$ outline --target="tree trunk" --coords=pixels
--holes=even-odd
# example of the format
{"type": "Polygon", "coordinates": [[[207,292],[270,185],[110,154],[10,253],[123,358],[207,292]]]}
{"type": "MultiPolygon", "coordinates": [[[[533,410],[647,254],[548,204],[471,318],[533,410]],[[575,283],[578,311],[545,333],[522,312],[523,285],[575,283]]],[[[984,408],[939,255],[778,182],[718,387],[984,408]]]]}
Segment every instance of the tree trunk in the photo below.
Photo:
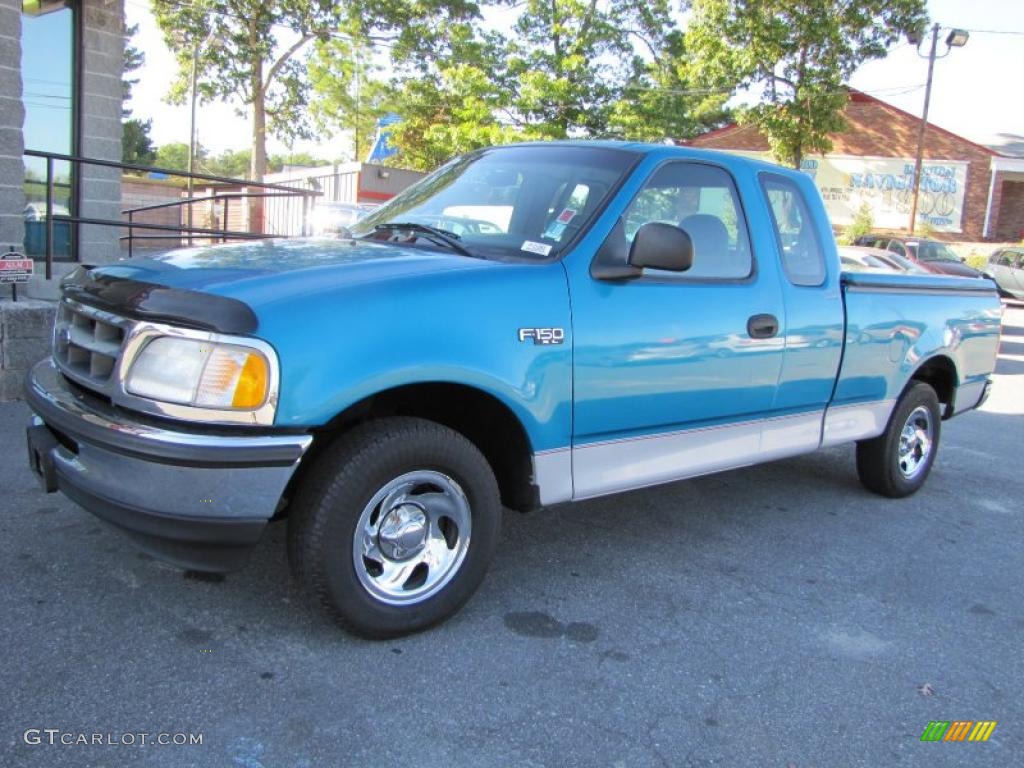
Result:
{"type": "MultiPolygon", "coordinates": [[[[252,125],[250,179],[258,182],[263,180],[267,167],[265,93],[263,85],[262,62],[258,60],[254,65],[252,76],[252,125]]],[[[263,198],[249,198],[250,231],[264,233],[264,213],[263,198]]]]}
{"type": "Polygon", "coordinates": [[[266,123],[265,100],[262,71],[262,62],[255,62],[251,78],[252,100],[252,123],[250,179],[254,181],[262,181],[267,168],[266,143],[266,123]]]}

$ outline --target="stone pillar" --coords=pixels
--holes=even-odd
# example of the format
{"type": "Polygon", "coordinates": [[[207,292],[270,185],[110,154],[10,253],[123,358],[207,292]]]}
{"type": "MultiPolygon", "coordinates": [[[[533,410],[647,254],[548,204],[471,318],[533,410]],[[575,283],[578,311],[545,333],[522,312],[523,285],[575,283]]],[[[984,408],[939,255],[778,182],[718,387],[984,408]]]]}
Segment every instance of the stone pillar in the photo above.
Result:
{"type": "MultiPolygon", "coordinates": [[[[122,158],[122,79],[124,39],[123,0],[85,0],[81,3],[82,25],[82,61],[80,106],[81,115],[80,156],[120,162],[122,158]]],[[[121,169],[82,165],[79,189],[79,209],[82,216],[117,220],[121,219],[121,169]]],[[[116,260],[120,255],[119,237],[122,232],[117,228],[82,224],[79,234],[79,258],[82,262],[95,264],[116,260]]]]}
{"type": "MultiPolygon", "coordinates": [[[[25,204],[23,189],[24,172],[22,127],[24,120],[24,110],[22,102],[22,84],[20,70],[21,46],[21,2],[13,0],[0,0],[0,251],[7,252],[13,246],[17,251],[22,251],[24,236],[24,223],[23,212],[25,204]]],[[[0,289],[5,293],[10,289],[0,289]]]]}
{"type": "Polygon", "coordinates": [[[0,402],[22,399],[23,383],[28,370],[37,362],[49,355],[56,304],[51,302],[19,298],[18,302],[0,301],[0,402]]]}

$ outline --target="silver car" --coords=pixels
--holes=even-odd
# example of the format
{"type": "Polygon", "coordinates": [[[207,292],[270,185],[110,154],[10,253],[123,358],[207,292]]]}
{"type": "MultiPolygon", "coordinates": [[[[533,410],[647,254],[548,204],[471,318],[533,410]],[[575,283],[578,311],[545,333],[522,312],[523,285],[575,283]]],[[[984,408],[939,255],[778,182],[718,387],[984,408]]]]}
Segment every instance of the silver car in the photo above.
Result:
{"type": "Polygon", "coordinates": [[[345,236],[349,228],[378,206],[371,204],[366,204],[326,201],[322,201],[315,206],[310,217],[312,235],[319,236],[340,235],[345,236]]]}
{"type": "Polygon", "coordinates": [[[1024,247],[1017,248],[1004,248],[994,251],[989,258],[984,270],[984,274],[995,281],[1001,295],[1019,300],[1024,300],[1024,247]]]}

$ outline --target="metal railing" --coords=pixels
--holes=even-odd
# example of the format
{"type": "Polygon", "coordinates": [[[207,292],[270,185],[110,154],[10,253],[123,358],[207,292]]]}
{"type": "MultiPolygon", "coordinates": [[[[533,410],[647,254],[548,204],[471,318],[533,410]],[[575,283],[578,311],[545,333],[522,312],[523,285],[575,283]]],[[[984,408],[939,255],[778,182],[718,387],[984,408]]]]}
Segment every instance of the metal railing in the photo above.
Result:
{"type": "Polygon", "coordinates": [[[258,230],[230,230],[229,225],[229,207],[232,200],[244,201],[283,198],[298,199],[302,214],[298,218],[300,231],[292,233],[275,232],[275,236],[296,236],[307,234],[310,200],[322,194],[318,190],[197,173],[70,155],[25,149],[24,156],[45,159],[45,278],[52,279],[55,240],[54,223],[66,222],[72,226],[89,225],[127,229],[129,234],[119,236],[119,241],[127,241],[128,255],[132,257],[136,241],[169,240],[185,241],[191,245],[197,236],[214,241],[225,242],[229,240],[258,239],[267,236],[265,222],[260,219],[258,230]],[[57,162],[68,163],[72,170],[71,179],[80,178],[82,165],[152,174],[159,174],[245,189],[257,189],[261,192],[233,191],[197,197],[185,197],[165,202],[121,210],[126,219],[110,219],[79,215],[80,201],[72,194],[69,214],[55,214],[56,186],[68,187],[67,182],[56,182],[54,170],[57,162]],[[222,213],[220,227],[191,225],[192,206],[198,203],[220,204],[222,213]],[[179,215],[176,225],[136,220],[137,214],[175,207],[189,212],[189,223],[183,223],[179,215]],[[168,234],[137,234],[137,230],[149,230],[168,234]]]}
{"type": "Polygon", "coordinates": [[[309,200],[320,193],[298,190],[293,192],[266,192],[262,193],[234,192],[193,197],[136,207],[121,212],[128,217],[127,223],[122,225],[130,228],[129,234],[120,236],[120,240],[127,242],[128,257],[133,258],[135,241],[165,240],[184,237],[189,245],[193,244],[196,235],[205,235],[207,239],[222,242],[235,239],[259,239],[270,235],[282,236],[278,233],[267,233],[265,223],[258,232],[248,231],[233,231],[229,229],[230,202],[234,200],[243,201],[276,198],[299,199],[301,204],[301,215],[302,227],[292,235],[308,235],[309,200]],[[221,227],[200,227],[189,224],[183,225],[163,225],[151,222],[135,222],[135,214],[171,208],[182,208],[205,202],[219,203],[221,227]],[[164,231],[176,234],[172,235],[135,234],[136,229],[164,231]]]}

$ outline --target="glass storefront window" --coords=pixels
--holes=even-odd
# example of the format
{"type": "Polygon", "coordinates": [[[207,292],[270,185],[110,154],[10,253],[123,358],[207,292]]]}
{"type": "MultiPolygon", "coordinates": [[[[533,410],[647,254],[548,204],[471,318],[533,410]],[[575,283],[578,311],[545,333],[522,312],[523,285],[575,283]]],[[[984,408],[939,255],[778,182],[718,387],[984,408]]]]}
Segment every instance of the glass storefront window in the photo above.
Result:
{"type": "MultiPolygon", "coordinates": [[[[25,111],[23,134],[26,149],[70,155],[74,153],[75,117],[75,9],[67,1],[23,0],[21,34],[21,65],[23,102],[25,111]]],[[[25,253],[37,257],[45,256],[47,205],[46,182],[47,167],[45,158],[25,156],[25,253]]],[[[54,193],[53,215],[70,215],[74,210],[74,180],[71,164],[65,161],[53,161],[54,193]]],[[[73,226],[68,222],[55,222],[53,228],[53,254],[56,259],[70,259],[74,253],[72,240],[73,226]]]]}

